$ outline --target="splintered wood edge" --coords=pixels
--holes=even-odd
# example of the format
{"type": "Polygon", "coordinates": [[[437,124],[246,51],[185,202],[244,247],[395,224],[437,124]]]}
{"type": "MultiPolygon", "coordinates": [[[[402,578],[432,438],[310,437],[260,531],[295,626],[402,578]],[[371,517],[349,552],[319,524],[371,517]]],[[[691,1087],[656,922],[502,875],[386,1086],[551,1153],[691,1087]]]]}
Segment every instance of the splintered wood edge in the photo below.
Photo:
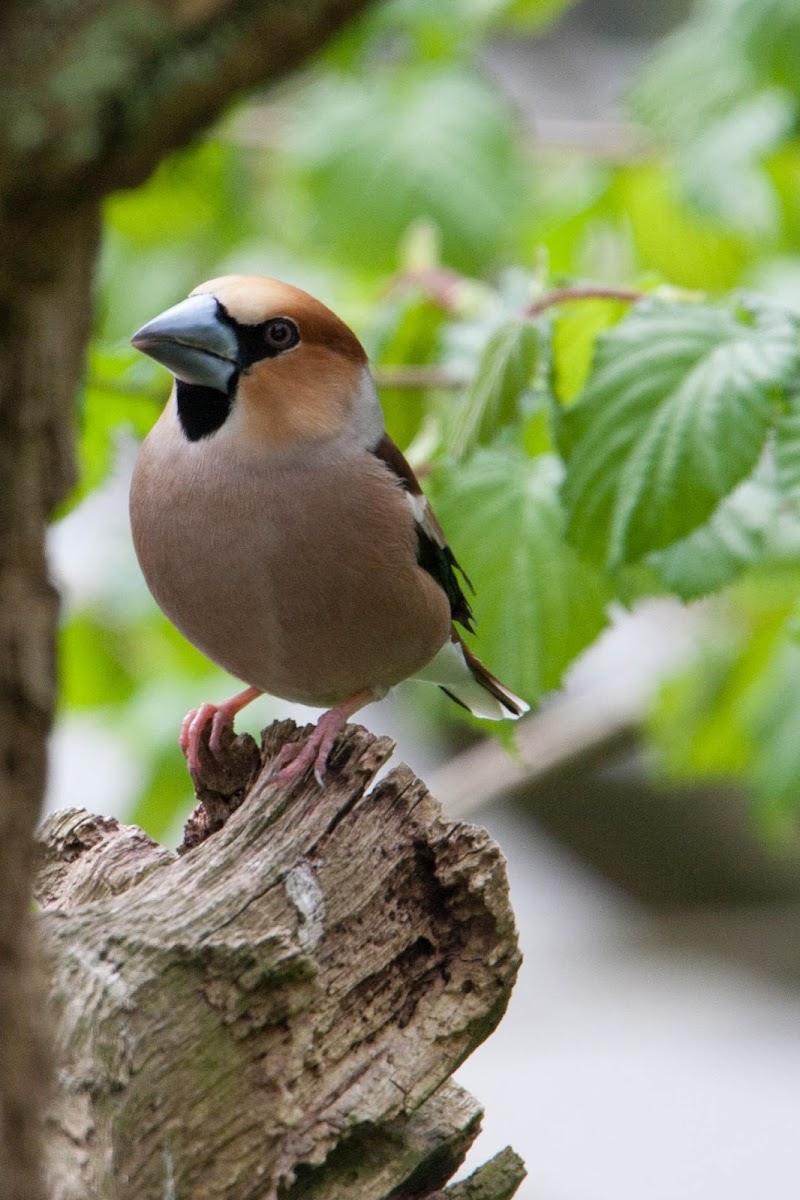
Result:
{"type": "MultiPolygon", "coordinates": [[[[242,836],[259,839],[267,833],[271,815],[296,805],[301,812],[333,813],[334,824],[319,831],[323,838],[366,797],[403,796],[438,848],[442,887],[455,886],[463,873],[465,853],[470,864],[466,896],[478,894],[497,925],[497,937],[507,946],[515,941],[513,918],[503,886],[502,857],[482,829],[447,821],[425,786],[406,765],[399,765],[368,792],[377,772],[390,759],[395,744],[388,738],[376,738],[360,726],[348,726],[334,745],[326,788],[321,792],[311,773],[286,786],[269,779],[269,766],[285,741],[302,737],[306,731],[287,721],[275,723],[263,731],[259,771],[247,766],[248,749],[237,759],[249,773],[245,812],[240,799],[227,815],[236,817],[219,837],[212,832],[184,859],[153,841],[142,830],[74,808],[50,815],[38,835],[39,867],[36,896],[45,909],[65,908],[116,896],[179,861],[178,872],[192,870],[196,855],[223,863],[242,836]]],[[[383,1177],[387,1181],[386,1195],[397,1195],[398,1167],[404,1176],[403,1195],[428,1196],[443,1200],[507,1200],[514,1195],[525,1173],[521,1160],[508,1148],[465,1180],[445,1187],[479,1131],[481,1112],[477,1102],[449,1079],[428,1096],[410,1100],[407,1114],[376,1126],[359,1152],[364,1193],[377,1198],[383,1177]]],[[[344,1163],[336,1152],[313,1166],[309,1160],[297,1179],[297,1200],[325,1200],[341,1186],[344,1163]]],[[[508,999],[510,982],[500,1005],[485,1015],[472,1045],[478,1045],[498,1021],[508,999]]],[[[214,785],[238,783],[224,762],[215,767],[214,785]]],[[[349,1194],[359,1196],[359,1186],[353,1186],[353,1156],[345,1154],[349,1194]]],[[[512,981],[517,966],[509,960],[512,981]]],[[[296,1194],[290,1185],[287,1200],[296,1194]]]]}
{"type": "MultiPolygon", "coordinates": [[[[48,815],[36,833],[37,868],[34,883],[34,898],[45,908],[65,908],[125,891],[154,871],[175,862],[177,853],[161,845],[140,829],[74,806],[48,815]]],[[[200,845],[220,831],[236,810],[253,794],[270,786],[274,803],[283,795],[299,805],[319,797],[319,787],[310,770],[300,779],[284,786],[266,779],[271,764],[283,745],[306,736],[313,726],[300,727],[292,720],[276,721],[262,731],[261,750],[249,735],[223,737],[223,749],[229,753],[216,763],[205,745],[201,753],[201,772],[194,784],[199,803],[188,819],[181,854],[200,845]],[[210,809],[216,816],[211,828],[206,815],[210,809]]],[[[394,752],[395,744],[390,738],[373,736],[363,726],[349,725],[337,739],[332,750],[326,788],[361,794],[394,752]]]]}
{"type": "MultiPolygon", "coordinates": [[[[187,820],[179,853],[194,849],[223,827],[232,815],[255,790],[266,786],[271,768],[283,746],[301,741],[311,733],[314,725],[299,726],[291,719],[274,722],[262,731],[260,750],[253,738],[246,734],[235,737],[230,730],[224,731],[222,739],[223,754],[216,759],[209,750],[207,733],[202,737],[200,749],[200,770],[193,778],[197,805],[187,820]]],[[[329,758],[326,788],[343,789],[348,783],[366,785],[394,752],[395,743],[387,737],[376,737],[360,725],[348,725],[335,741],[329,758]]],[[[310,766],[301,778],[282,787],[277,779],[273,785],[288,795],[297,792],[310,800],[320,792],[310,766]]]]}
{"type": "Polygon", "coordinates": [[[523,1160],[511,1147],[506,1147],[465,1179],[429,1196],[427,1200],[511,1200],[526,1176],[527,1172],[523,1160]]]}
{"type": "Polygon", "coordinates": [[[171,864],[177,857],[175,853],[157,843],[138,827],[122,825],[115,819],[94,815],[84,809],[70,808],[52,813],[37,830],[35,846],[37,868],[34,879],[34,897],[43,908],[66,908],[120,893],[140,882],[153,872],[171,864]]]}

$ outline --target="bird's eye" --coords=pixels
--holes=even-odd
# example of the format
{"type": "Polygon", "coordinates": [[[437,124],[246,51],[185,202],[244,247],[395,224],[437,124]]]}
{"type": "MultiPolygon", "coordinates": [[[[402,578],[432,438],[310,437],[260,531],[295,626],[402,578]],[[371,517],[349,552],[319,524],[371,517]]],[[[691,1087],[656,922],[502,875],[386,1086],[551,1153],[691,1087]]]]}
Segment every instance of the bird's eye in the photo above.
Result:
{"type": "Polygon", "coordinates": [[[299,342],[299,331],[297,325],[291,319],[279,317],[268,321],[264,328],[264,337],[267,345],[273,349],[282,351],[291,348],[299,342]]]}

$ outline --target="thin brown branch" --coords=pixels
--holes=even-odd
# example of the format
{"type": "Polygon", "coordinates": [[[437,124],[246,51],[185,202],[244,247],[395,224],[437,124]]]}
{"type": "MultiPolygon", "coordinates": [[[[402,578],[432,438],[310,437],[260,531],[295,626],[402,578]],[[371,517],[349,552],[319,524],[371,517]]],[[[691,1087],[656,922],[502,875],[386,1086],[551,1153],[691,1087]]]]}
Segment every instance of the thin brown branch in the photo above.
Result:
{"type": "Polygon", "coordinates": [[[434,304],[446,312],[456,311],[459,291],[468,280],[466,276],[443,266],[438,265],[430,267],[406,271],[399,274],[391,281],[387,290],[388,295],[400,295],[416,290],[420,291],[434,304]]]}
{"type": "Polygon", "coordinates": [[[524,315],[533,318],[538,316],[550,308],[565,303],[584,300],[601,299],[615,300],[627,303],[635,303],[645,298],[646,293],[635,289],[605,285],[583,285],[572,287],[568,286],[551,290],[526,308],[524,315]]]}

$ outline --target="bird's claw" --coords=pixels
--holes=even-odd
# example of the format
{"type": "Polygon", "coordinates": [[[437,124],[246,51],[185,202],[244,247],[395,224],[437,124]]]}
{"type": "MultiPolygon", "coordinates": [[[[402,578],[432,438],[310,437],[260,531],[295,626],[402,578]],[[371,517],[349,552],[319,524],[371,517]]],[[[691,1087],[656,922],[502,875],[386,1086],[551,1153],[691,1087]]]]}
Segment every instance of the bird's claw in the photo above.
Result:
{"type": "Polygon", "coordinates": [[[218,758],[221,750],[221,740],[224,730],[233,728],[233,716],[224,704],[219,706],[206,702],[196,709],[191,710],[182,722],[179,740],[181,750],[186,760],[191,776],[196,776],[200,770],[200,747],[203,733],[210,723],[211,729],[208,744],[212,755],[218,758]]]}
{"type": "Polygon", "coordinates": [[[318,722],[305,742],[295,742],[283,746],[270,769],[269,778],[276,780],[283,784],[288,784],[300,777],[312,763],[314,777],[319,787],[324,788],[329,756],[336,738],[346,724],[346,717],[338,709],[331,709],[320,717],[318,722]]]}

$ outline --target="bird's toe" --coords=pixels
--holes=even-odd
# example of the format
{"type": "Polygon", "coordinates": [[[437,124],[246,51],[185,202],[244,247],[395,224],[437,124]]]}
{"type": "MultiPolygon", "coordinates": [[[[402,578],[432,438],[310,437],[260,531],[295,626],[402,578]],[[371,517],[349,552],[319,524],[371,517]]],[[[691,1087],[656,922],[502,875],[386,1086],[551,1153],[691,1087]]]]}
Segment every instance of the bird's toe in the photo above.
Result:
{"type": "Polygon", "coordinates": [[[225,706],[221,706],[216,709],[211,720],[211,730],[209,738],[209,747],[213,755],[218,758],[221,752],[221,740],[223,732],[228,729],[233,730],[234,721],[232,716],[225,706]]]}
{"type": "Polygon", "coordinates": [[[209,723],[213,721],[218,711],[216,705],[205,702],[200,707],[189,712],[182,723],[180,737],[180,746],[186,760],[190,773],[195,776],[200,771],[200,747],[202,735],[209,723]]]}

